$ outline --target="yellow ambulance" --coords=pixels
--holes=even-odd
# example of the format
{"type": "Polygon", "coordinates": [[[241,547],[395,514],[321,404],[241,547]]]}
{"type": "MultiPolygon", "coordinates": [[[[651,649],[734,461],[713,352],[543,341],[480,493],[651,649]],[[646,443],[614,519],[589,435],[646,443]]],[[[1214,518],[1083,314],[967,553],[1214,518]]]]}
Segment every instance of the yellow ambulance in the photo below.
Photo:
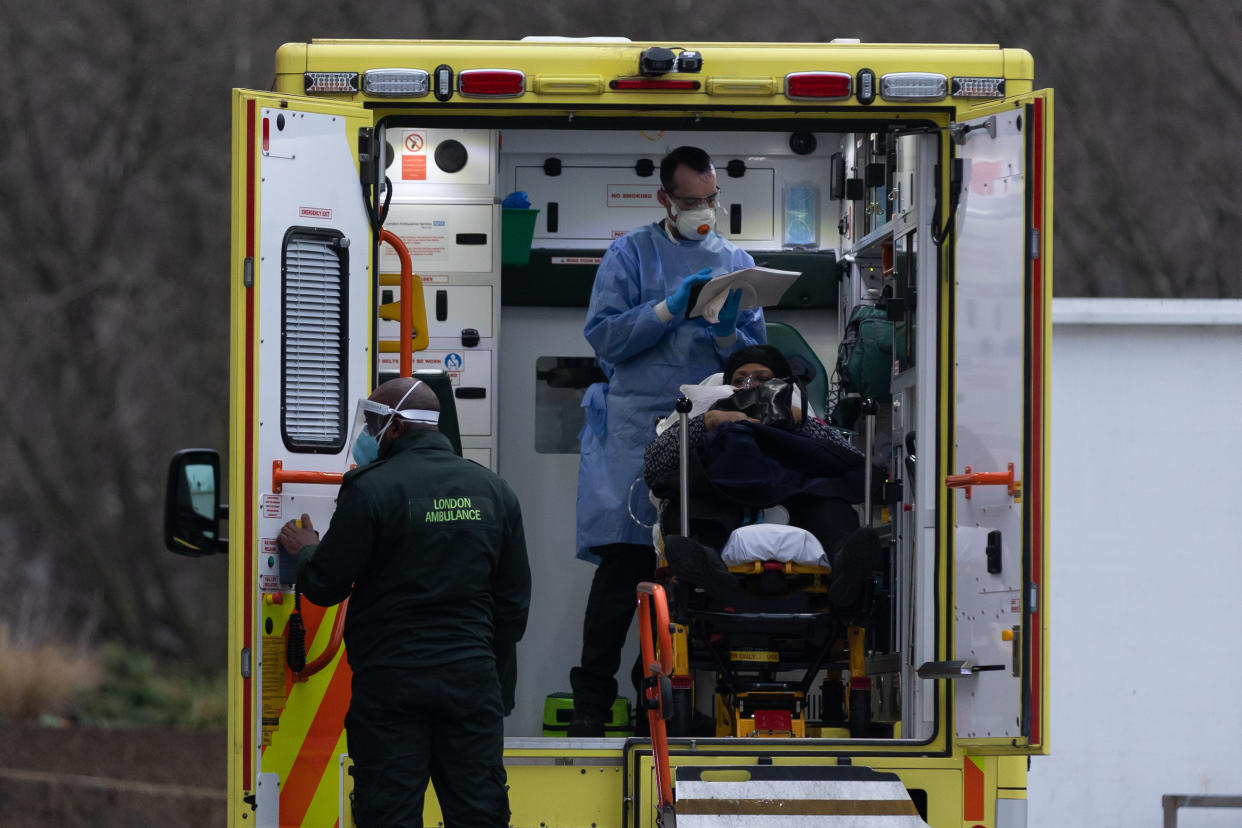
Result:
{"type": "MultiPolygon", "coordinates": [[[[229,825],[234,826],[351,826],[349,760],[343,726],[351,679],[341,642],[342,613],[297,600],[291,569],[275,547],[279,526],[304,512],[326,527],[343,470],[353,403],[389,377],[421,370],[436,375],[453,403],[460,453],[505,476],[522,500],[534,583],[530,627],[519,649],[517,708],[505,723],[512,826],[610,828],[681,824],[1025,826],[1028,757],[1048,753],[1048,395],[1052,253],[1052,90],[1036,90],[1030,54],[1001,46],[832,43],[654,43],[615,38],[529,38],[519,41],[317,40],[280,46],[272,91],[233,90],[230,443],[225,462],[209,449],[180,452],[171,467],[166,529],[170,548],[188,555],[229,553],[229,825]],[[799,352],[814,412],[821,417],[871,397],[872,455],[888,475],[871,513],[886,545],[885,565],[871,580],[872,622],[844,649],[826,649],[796,704],[797,728],[668,733],[670,807],[662,807],[651,738],[635,735],[623,705],[604,739],[564,736],[568,670],[576,663],[591,566],[574,560],[574,508],[582,393],[598,374],[582,329],[596,265],[613,238],[663,215],[656,199],[660,158],[686,143],[710,152],[720,184],[717,230],[764,266],[800,274],[778,304],[765,309],[771,339],[799,352]],[[843,377],[860,339],[874,349],[867,379],[843,377]],[[290,635],[305,646],[306,665],[289,663],[290,635]]],[[[688,708],[719,720],[706,669],[688,708]]],[[[443,824],[430,795],[425,824],[443,824]]],[[[735,652],[729,658],[764,662],[766,654],[735,652]]]]}

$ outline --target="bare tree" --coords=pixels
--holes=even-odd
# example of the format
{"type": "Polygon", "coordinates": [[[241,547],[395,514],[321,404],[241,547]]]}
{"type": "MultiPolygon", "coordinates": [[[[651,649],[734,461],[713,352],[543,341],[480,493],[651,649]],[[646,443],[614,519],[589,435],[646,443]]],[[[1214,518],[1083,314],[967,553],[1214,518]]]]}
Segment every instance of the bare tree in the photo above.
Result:
{"type": "Polygon", "coordinates": [[[177,560],[160,549],[159,531],[164,465],[173,450],[189,444],[225,446],[228,332],[229,87],[270,88],[274,50],[283,42],[319,37],[514,38],[529,34],[622,35],[675,45],[703,41],[819,41],[852,36],[875,42],[984,42],[1026,48],[1036,57],[1037,85],[1056,88],[1056,290],[1059,295],[1242,296],[1242,216],[1235,196],[1242,162],[1235,148],[1242,108],[1242,9],[1232,0],[1103,0],[1090,4],[1025,0],[891,4],[797,0],[761,7],[738,0],[638,2],[601,6],[560,0],[525,6],[488,0],[376,2],[359,6],[313,0],[293,5],[224,0],[165,6],[136,0],[49,0],[35,14],[14,0],[1,0],[0,67],[8,83],[0,101],[0,247],[5,252],[0,290],[0,459],[8,473],[0,482],[0,586],[24,597],[1,612],[22,614],[24,629],[59,623],[167,653],[200,652],[204,663],[223,664],[225,560],[177,560]]]}

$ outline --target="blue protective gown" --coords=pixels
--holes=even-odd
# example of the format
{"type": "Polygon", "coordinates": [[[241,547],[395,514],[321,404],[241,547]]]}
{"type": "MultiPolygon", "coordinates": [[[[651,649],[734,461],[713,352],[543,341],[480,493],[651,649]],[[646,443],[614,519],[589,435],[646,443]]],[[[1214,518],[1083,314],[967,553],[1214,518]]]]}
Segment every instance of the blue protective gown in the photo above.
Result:
{"type": "Polygon", "coordinates": [[[655,436],[654,422],[672,409],[681,384],[695,382],[722,369],[727,356],[739,348],[767,342],[762,309],[744,310],[738,316],[736,341],[720,348],[709,323],[702,318],[684,319],[684,312],[662,323],[653,308],[674,292],[686,277],[710,266],[715,276],[754,265],[752,257],[714,232],[702,241],[674,241],[657,221],[616,239],[606,252],[596,273],[584,332],[609,383],[591,384],[583,399],[587,422],[580,434],[581,448],[577,502],[577,558],[599,562],[588,549],[613,543],[652,544],[652,532],[632,520],[630,512],[649,525],[657,518],[641,476],[644,449],[655,436]]]}

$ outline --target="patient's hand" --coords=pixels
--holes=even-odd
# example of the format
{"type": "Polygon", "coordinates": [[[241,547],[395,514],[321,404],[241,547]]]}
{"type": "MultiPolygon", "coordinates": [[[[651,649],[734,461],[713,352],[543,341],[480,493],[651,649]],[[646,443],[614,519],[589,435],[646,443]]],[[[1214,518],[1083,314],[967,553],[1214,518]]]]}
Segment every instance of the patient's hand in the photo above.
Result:
{"type": "Polygon", "coordinates": [[[759,422],[753,418],[747,417],[744,413],[737,411],[731,411],[709,410],[704,415],[704,424],[706,429],[710,430],[726,422],[759,422]]]}
{"type": "Polygon", "coordinates": [[[803,420],[803,413],[800,406],[794,406],[792,409],[792,416],[795,426],[800,426],[803,420]]]}

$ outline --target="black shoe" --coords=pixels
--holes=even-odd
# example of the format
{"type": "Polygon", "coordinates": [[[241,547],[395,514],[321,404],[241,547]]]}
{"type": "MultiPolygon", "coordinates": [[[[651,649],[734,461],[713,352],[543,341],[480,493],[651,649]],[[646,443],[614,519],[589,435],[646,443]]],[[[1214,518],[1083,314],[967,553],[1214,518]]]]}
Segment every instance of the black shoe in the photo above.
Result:
{"type": "Polygon", "coordinates": [[[862,594],[866,581],[882,564],[882,547],[877,533],[870,527],[861,527],[850,534],[830,556],[832,578],[828,590],[829,599],[838,610],[856,610],[862,602],[862,594]]]}
{"type": "Polygon", "coordinates": [[[675,535],[665,537],[664,552],[673,573],[679,579],[702,588],[715,598],[736,601],[745,597],[745,593],[716,551],[690,538],[675,535]]]}
{"type": "Polygon", "coordinates": [[[575,708],[572,718],[567,728],[566,736],[573,738],[603,738],[605,734],[605,720],[603,715],[590,711],[586,711],[575,708]]]}

